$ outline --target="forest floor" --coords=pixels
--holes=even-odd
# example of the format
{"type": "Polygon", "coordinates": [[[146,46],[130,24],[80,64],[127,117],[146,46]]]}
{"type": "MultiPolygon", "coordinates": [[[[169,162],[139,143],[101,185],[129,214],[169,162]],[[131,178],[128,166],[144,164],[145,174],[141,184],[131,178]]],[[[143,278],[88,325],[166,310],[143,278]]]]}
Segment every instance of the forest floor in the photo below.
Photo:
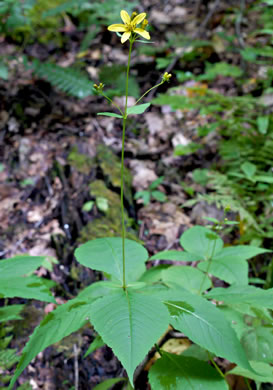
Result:
{"type": "MultiPolygon", "coordinates": [[[[103,278],[100,273],[84,268],[75,261],[73,253],[77,245],[96,237],[120,235],[121,224],[119,207],[121,139],[122,129],[120,119],[96,116],[96,112],[109,111],[110,107],[101,97],[94,95],[80,100],[66,95],[50,85],[47,81],[35,77],[16,60],[10,64],[13,71],[8,81],[0,80],[0,154],[1,158],[0,181],[0,256],[5,259],[18,254],[47,255],[48,265],[39,269],[38,274],[57,282],[56,297],[60,304],[75,296],[83,287],[103,278]],[[104,199],[104,206],[99,204],[98,199],[104,199]]],[[[152,106],[147,113],[129,120],[126,136],[125,155],[127,182],[125,200],[128,217],[128,235],[142,241],[151,255],[161,250],[179,248],[179,238],[184,231],[195,224],[206,225],[205,216],[223,218],[223,211],[201,202],[192,208],[181,208],[189,195],[180,183],[189,181],[195,190],[200,190],[200,185],[191,182],[192,170],[199,168],[208,168],[219,160],[216,150],[217,134],[213,133],[197,153],[185,156],[174,156],[173,151],[177,144],[197,141],[196,128],[207,123],[208,119],[197,112],[174,111],[168,106],[152,106]],[[141,200],[134,200],[134,193],[148,189],[149,184],[162,177],[158,189],[167,197],[163,203],[154,199],[146,206],[141,200]]],[[[90,389],[105,379],[124,375],[124,370],[109,347],[103,346],[84,359],[83,355],[96,335],[89,325],[84,329],[40,353],[19,378],[18,385],[28,380],[33,389],[72,389],[76,374],[79,376],[78,390],[90,389]]],[[[229,16],[226,2],[209,2],[209,7],[202,5],[196,14],[196,2],[173,0],[169,2],[143,0],[140,9],[148,13],[149,25],[153,26],[152,39],[162,58],[171,50],[171,46],[162,53],[159,49],[166,44],[170,33],[182,33],[195,38],[212,40],[223,19],[229,16]]],[[[85,54],[86,68],[94,82],[99,82],[99,69],[110,64],[126,65],[128,46],[121,44],[119,38],[105,29],[93,40],[92,45],[85,54]]],[[[83,36],[70,22],[66,32],[67,40],[61,51],[51,46],[35,42],[25,45],[23,52],[42,61],[50,59],[65,67],[74,63],[83,36]]],[[[132,58],[132,73],[136,76],[138,87],[142,93],[154,85],[166,68],[156,69],[156,56],[134,52],[132,58]]],[[[41,318],[53,309],[51,304],[30,302],[23,313],[24,319],[15,328],[16,339],[11,346],[20,350],[41,318]]],[[[207,47],[187,70],[202,73],[205,60],[216,61],[227,60],[238,66],[240,60],[238,56],[232,58],[217,41],[213,47],[207,47]]],[[[210,87],[228,96],[236,96],[239,92],[232,78],[223,76],[215,79],[210,87]]],[[[0,54],[16,55],[19,49],[12,39],[1,38],[0,54]]],[[[139,390],[149,389],[144,368],[137,381],[139,390]]],[[[174,74],[169,85],[165,84],[155,91],[154,96],[178,84],[174,74]]],[[[169,71],[185,66],[179,60],[179,51],[169,71]]],[[[244,384],[233,384],[233,389],[243,390],[244,384]]],[[[129,100],[129,104],[135,103],[133,95],[129,100]]],[[[12,303],[23,301],[13,298],[12,303]]],[[[185,87],[180,93],[188,93],[185,87]]],[[[122,104],[123,98],[117,100],[122,104]]]]}

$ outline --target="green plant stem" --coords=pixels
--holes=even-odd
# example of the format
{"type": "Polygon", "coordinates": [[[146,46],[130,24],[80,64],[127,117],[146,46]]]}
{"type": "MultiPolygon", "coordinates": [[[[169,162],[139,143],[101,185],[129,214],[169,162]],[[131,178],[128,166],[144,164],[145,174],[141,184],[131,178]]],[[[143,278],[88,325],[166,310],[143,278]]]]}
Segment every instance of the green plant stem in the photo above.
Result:
{"type": "Polygon", "coordinates": [[[205,282],[207,276],[208,276],[210,268],[212,261],[212,259],[215,251],[217,236],[214,241],[214,244],[211,256],[209,257],[208,262],[209,263],[207,269],[205,273],[199,289],[198,294],[199,295],[201,294],[202,288],[205,282]]]}
{"type": "Polygon", "coordinates": [[[138,99],[134,105],[137,105],[138,102],[142,100],[142,98],[152,90],[153,90],[153,89],[158,87],[164,83],[164,81],[160,82],[159,84],[157,84],[149,89],[138,99]]]}
{"type": "Polygon", "coordinates": [[[111,100],[113,99],[111,99],[103,93],[100,94],[105,98],[118,109],[122,116],[124,116],[124,114],[118,105],[111,100]]]}
{"type": "Polygon", "coordinates": [[[155,343],[155,347],[160,356],[162,357],[162,353],[160,349],[160,348],[157,343],[155,343]]]}
{"type": "Polygon", "coordinates": [[[248,389],[251,390],[251,387],[248,379],[246,378],[244,378],[244,380],[246,384],[248,389]]]}
{"type": "Polygon", "coordinates": [[[125,107],[123,117],[122,145],[121,166],[121,206],[122,228],[122,250],[123,272],[123,284],[122,286],[125,291],[127,287],[126,285],[125,266],[125,237],[126,233],[125,228],[124,205],[124,147],[125,141],[126,121],[127,117],[128,95],[128,87],[129,75],[131,55],[132,50],[133,40],[130,40],[130,44],[128,58],[126,77],[125,107]]]}
{"type": "Polygon", "coordinates": [[[226,380],[226,378],[224,374],[214,360],[208,350],[207,352],[209,359],[217,371],[220,375],[222,377],[226,380]]]}
{"type": "Polygon", "coordinates": [[[122,251],[123,271],[123,289],[126,290],[125,266],[125,228],[124,207],[124,146],[125,138],[126,122],[126,118],[123,118],[123,122],[122,141],[122,146],[121,167],[121,207],[122,227],[122,251]]]}

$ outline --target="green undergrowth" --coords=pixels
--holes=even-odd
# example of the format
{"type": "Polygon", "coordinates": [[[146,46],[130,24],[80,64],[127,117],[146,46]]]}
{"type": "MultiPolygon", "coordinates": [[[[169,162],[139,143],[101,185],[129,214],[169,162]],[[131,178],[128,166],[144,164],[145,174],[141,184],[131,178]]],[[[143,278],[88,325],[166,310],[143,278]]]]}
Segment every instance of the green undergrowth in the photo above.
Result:
{"type": "MultiPolygon", "coordinates": [[[[96,217],[83,228],[80,233],[79,242],[82,243],[88,241],[88,240],[107,236],[112,237],[119,237],[121,228],[120,211],[120,200],[119,195],[115,192],[107,188],[104,182],[100,180],[97,180],[89,184],[90,192],[90,196],[97,198],[102,198],[106,200],[107,206],[106,211],[96,217]]],[[[132,239],[137,240],[137,235],[132,228],[134,224],[132,220],[129,217],[127,212],[125,212],[125,216],[126,224],[128,231],[128,237],[132,239]]]]}
{"type": "MultiPolygon", "coordinates": [[[[226,96],[209,89],[197,87],[190,88],[194,96],[184,96],[179,93],[181,87],[172,89],[168,94],[162,94],[153,100],[154,105],[170,105],[173,110],[181,110],[185,112],[196,110],[208,118],[208,123],[197,128],[196,134],[199,138],[201,146],[206,145],[206,140],[212,131],[219,137],[217,152],[221,158],[218,163],[214,163],[206,175],[206,194],[195,194],[194,199],[188,201],[183,205],[189,207],[200,201],[205,201],[209,203],[214,203],[219,207],[224,208],[230,206],[232,210],[238,212],[241,222],[242,242],[248,242],[252,240],[260,240],[260,244],[266,238],[273,238],[273,230],[270,221],[270,211],[272,206],[273,180],[272,168],[273,160],[272,154],[273,142],[273,115],[265,112],[267,108],[263,106],[262,101],[249,95],[233,97],[226,96]]],[[[177,147],[174,151],[175,155],[184,154],[185,147],[177,147]]],[[[189,153],[198,153],[199,148],[191,149],[189,153]]]]}

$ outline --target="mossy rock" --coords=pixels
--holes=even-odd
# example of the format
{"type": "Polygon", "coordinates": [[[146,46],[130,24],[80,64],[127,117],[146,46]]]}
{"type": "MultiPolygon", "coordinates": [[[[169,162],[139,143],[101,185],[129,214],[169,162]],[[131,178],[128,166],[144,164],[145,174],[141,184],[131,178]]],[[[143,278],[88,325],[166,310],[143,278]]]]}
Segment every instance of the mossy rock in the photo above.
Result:
{"type": "Polygon", "coordinates": [[[63,26],[63,16],[61,10],[58,11],[58,7],[63,5],[64,0],[35,0],[31,2],[24,2],[14,2],[9,12],[9,15],[6,21],[4,28],[5,33],[9,35],[18,42],[22,42],[26,40],[29,44],[37,41],[43,44],[47,44],[52,41],[56,44],[61,47],[66,37],[60,31],[60,27],[63,26]],[[51,11],[52,10],[53,14],[46,17],[46,13],[51,11]]]}
{"type": "Polygon", "coordinates": [[[67,159],[69,164],[72,166],[81,173],[85,174],[89,174],[91,170],[94,165],[94,161],[88,156],[84,154],[79,152],[77,146],[73,146],[69,154],[67,159]]]}
{"type": "MultiPolygon", "coordinates": [[[[94,197],[101,197],[107,199],[109,205],[108,209],[103,216],[101,216],[88,223],[82,230],[80,234],[79,241],[80,243],[85,242],[92,239],[106,237],[121,236],[122,227],[121,220],[120,202],[120,198],[118,194],[108,189],[103,181],[99,180],[96,180],[89,185],[90,191],[90,195],[94,197]]],[[[136,234],[131,228],[132,224],[130,219],[126,210],[125,211],[125,221],[127,228],[131,229],[126,235],[129,239],[137,240],[136,234]]]]}
{"type": "MultiPolygon", "coordinates": [[[[104,175],[108,181],[113,187],[120,188],[121,186],[121,162],[117,156],[105,145],[102,144],[97,147],[97,157],[98,163],[104,175]]],[[[124,166],[124,195],[129,204],[133,204],[132,189],[132,176],[130,171],[124,166]]]]}

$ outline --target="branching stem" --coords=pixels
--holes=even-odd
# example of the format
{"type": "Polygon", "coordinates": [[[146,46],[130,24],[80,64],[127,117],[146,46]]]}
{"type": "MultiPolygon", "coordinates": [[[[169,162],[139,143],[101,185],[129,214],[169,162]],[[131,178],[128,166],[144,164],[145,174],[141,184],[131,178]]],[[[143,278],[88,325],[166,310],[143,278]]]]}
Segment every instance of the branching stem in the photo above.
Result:
{"type": "Polygon", "coordinates": [[[124,116],[124,114],[118,105],[112,101],[112,99],[107,96],[103,93],[100,94],[105,98],[118,109],[122,116],[124,116]]]}
{"type": "Polygon", "coordinates": [[[143,97],[147,94],[152,90],[153,90],[153,89],[158,87],[164,83],[164,81],[160,82],[159,84],[157,84],[149,89],[138,99],[134,105],[137,105],[139,101],[141,101],[143,97]]]}

